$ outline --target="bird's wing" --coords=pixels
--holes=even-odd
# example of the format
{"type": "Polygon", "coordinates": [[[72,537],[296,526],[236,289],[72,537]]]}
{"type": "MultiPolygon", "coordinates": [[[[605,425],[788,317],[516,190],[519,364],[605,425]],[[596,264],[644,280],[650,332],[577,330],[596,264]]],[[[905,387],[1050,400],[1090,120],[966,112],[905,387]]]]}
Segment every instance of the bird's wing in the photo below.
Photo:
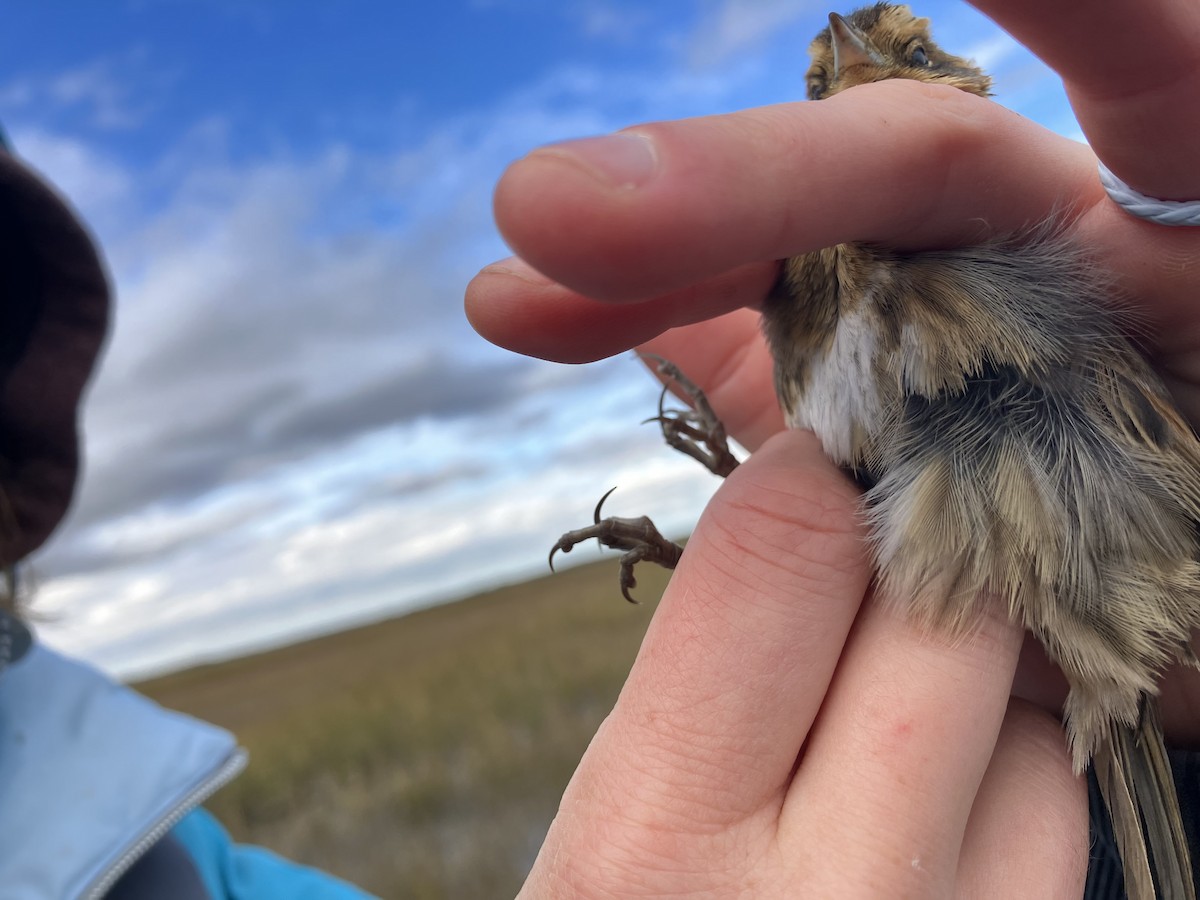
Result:
{"type": "Polygon", "coordinates": [[[1110,360],[1095,364],[1095,381],[1099,388],[1098,397],[1106,416],[1128,444],[1130,450],[1139,456],[1194,518],[1200,521],[1200,441],[1192,427],[1182,415],[1159,377],[1140,356],[1121,354],[1119,364],[1110,360]]]}

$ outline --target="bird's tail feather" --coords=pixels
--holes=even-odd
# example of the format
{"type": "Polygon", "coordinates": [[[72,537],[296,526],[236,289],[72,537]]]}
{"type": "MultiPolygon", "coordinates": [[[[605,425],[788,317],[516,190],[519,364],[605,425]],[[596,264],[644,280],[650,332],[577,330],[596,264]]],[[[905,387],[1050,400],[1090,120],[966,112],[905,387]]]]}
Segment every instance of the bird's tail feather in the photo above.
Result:
{"type": "Polygon", "coordinates": [[[1157,702],[1152,698],[1145,698],[1136,727],[1112,724],[1108,740],[1101,741],[1093,760],[1098,783],[1112,820],[1114,834],[1123,865],[1127,895],[1132,900],[1196,900],[1190,856],[1175,787],[1158,717],[1157,702]]]}

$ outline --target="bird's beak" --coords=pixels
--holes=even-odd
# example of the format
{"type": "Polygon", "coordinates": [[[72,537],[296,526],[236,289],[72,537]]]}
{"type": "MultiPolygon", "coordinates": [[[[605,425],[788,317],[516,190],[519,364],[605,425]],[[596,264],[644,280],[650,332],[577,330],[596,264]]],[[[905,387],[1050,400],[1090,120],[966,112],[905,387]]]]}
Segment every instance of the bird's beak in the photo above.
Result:
{"type": "Polygon", "coordinates": [[[834,62],[833,78],[852,66],[863,64],[881,64],[882,60],[874,49],[870,47],[865,35],[848,22],[844,17],[836,13],[829,14],[834,62]]]}

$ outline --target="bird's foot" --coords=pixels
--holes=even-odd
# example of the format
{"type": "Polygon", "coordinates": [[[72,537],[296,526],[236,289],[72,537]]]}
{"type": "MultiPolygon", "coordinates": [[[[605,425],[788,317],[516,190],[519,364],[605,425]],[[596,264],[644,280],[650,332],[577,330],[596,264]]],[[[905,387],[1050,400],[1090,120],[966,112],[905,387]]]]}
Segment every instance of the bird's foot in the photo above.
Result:
{"type": "Polygon", "coordinates": [[[681,546],[663,536],[646,515],[635,518],[614,517],[600,518],[601,506],[616,488],[612,488],[602,497],[594,510],[593,525],[570,531],[562,535],[550,551],[549,562],[552,571],[554,555],[560,551],[567,554],[578,543],[594,538],[603,546],[624,551],[620,561],[619,583],[622,595],[631,603],[637,603],[630,592],[637,584],[633,569],[638,562],[646,561],[655,563],[668,569],[675,569],[683,551],[681,546]]]}
{"type": "Polygon", "coordinates": [[[696,385],[672,362],[653,354],[643,354],[643,358],[654,362],[656,372],[666,380],[658,403],[658,415],[646,420],[658,422],[665,440],[671,447],[693,458],[720,477],[726,477],[740,464],[729,448],[727,435],[724,425],[716,415],[703,391],[696,385]],[[663,405],[672,384],[676,385],[691,401],[692,409],[668,409],[663,405]]]}
{"type": "MultiPolygon", "coordinates": [[[[666,381],[659,399],[657,416],[644,420],[658,422],[667,445],[694,459],[719,476],[726,477],[740,464],[729,448],[726,430],[709,403],[703,391],[681,372],[674,363],[653,354],[644,354],[644,358],[653,362],[657,373],[666,381]],[[673,384],[691,401],[692,409],[668,409],[664,406],[666,397],[673,384]]],[[[636,585],[634,568],[638,562],[647,561],[674,570],[684,549],[660,533],[649,517],[600,517],[601,507],[615,487],[601,498],[594,511],[592,525],[564,533],[550,550],[549,560],[552,571],[554,554],[569,552],[575,545],[594,538],[603,546],[623,551],[619,578],[621,593],[631,604],[636,602],[630,592],[636,585]]]]}

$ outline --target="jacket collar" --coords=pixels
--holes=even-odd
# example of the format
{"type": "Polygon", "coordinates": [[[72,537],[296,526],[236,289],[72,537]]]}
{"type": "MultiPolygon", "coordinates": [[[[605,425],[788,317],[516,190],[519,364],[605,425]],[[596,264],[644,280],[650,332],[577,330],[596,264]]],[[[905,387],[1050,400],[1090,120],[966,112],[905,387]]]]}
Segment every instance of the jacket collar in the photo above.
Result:
{"type": "Polygon", "coordinates": [[[101,897],[121,874],[182,817],[242,770],[246,757],[229,732],[163,708],[85,665],[68,659],[37,643],[0,675],[0,799],[0,895],[14,900],[101,897]]]}

